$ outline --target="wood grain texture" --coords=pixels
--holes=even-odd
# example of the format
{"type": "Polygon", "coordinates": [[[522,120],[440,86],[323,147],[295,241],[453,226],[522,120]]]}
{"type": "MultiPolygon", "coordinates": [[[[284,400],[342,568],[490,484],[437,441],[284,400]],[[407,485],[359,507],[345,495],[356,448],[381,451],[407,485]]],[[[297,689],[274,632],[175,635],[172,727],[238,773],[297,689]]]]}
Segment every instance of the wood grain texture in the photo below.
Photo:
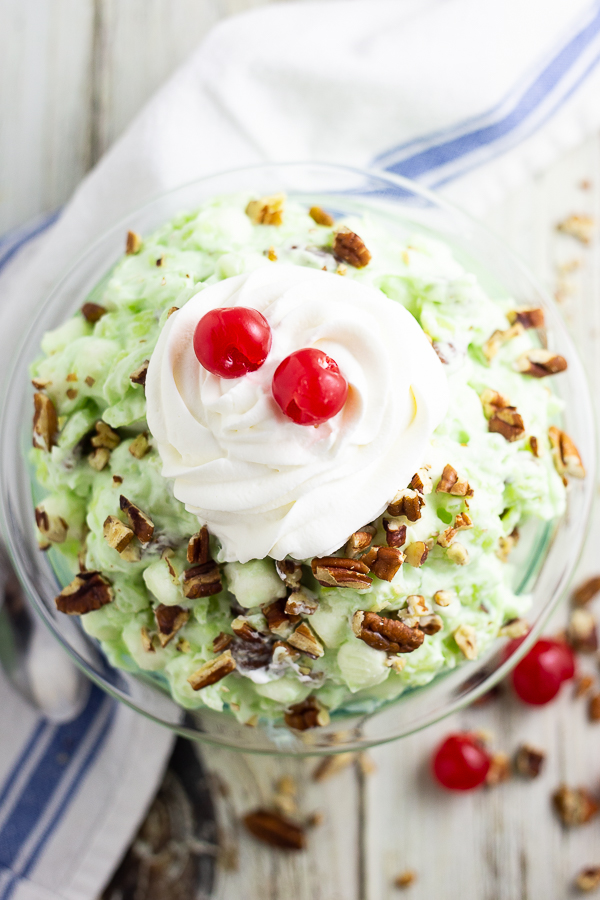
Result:
{"type": "MultiPolygon", "coordinates": [[[[408,868],[416,870],[418,879],[404,894],[411,900],[559,900],[572,895],[572,880],[581,866],[600,864],[599,822],[570,833],[564,833],[550,810],[550,794],[562,782],[600,787],[600,726],[587,723],[585,701],[574,702],[568,689],[557,703],[544,710],[526,710],[509,699],[464,712],[421,733],[371,752],[377,771],[368,776],[353,764],[331,779],[317,784],[312,777],[317,762],[246,756],[208,747],[201,750],[219,786],[218,803],[225,850],[218,895],[224,900],[388,900],[404,895],[392,886],[396,874],[408,868]],[[427,772],[431,751],[444,734],[456,728],[490,729],[497,747],[510,753],[525,739],[549,754],[544,775],[532,783],[516,781],[465,797],[444,794],[434,787],[427,772]],[[284,774],[292,774],[299,787],[298,801],[301,812],[323,811],[324,823],[310,832],[306,853],[284,854],[259,845],[240,825],[240,817],[255,806],[269,803],[277,780],[284,774]]],[[[0,232],[64,202],[93,162],[127,126],[148,97],[179,64],[218,18],[260,5],[263,0],[0,0],[0,232]]],[[[508,242],[552,290],[560,282],[561,306],[594,385],[600,383],[600,253],[598,241],[588,249],[554,230],[555,223],[573,211],[591,213],[600,221],[600,138],[593,138],[516,192],[488,215],[488,224],[508,242]],[[581,267],[559,280],[558,265],[581,259],[581,267]],[[581,189],[582,179],[592,180],[592,190],[581,189]]],[[[578,577],[599,572],[600,509],[596,509],[578,577]]],[[[583,667],[598,674],[592,659],[583,667]]]]}

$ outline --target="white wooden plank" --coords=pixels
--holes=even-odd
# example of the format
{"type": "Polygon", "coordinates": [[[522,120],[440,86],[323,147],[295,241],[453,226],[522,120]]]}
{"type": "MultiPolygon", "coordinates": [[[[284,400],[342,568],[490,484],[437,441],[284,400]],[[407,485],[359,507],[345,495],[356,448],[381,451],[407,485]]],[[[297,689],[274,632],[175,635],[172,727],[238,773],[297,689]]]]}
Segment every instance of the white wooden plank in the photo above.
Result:
{"type": "Polygon", "coordinates": [[[68,197],[84,174],[88,163],[89,103],[89,62],[92,39],[92,0],[0,0],[0,233],[17,226],[44,211],[54,209],[68,197]]]}

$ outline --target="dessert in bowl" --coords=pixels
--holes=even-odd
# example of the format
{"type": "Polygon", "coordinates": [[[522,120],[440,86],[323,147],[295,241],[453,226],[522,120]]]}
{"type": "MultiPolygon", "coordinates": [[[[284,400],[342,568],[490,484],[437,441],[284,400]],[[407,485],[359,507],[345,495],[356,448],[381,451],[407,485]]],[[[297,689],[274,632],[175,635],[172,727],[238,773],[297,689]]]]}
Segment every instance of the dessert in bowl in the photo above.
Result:
{"type": "Polygon", "coordinates": [[[76,618],[113,668],[154,683],[191,716],[211,714],[211,721],[255,725],[283,744],[319,747],[341,728],[357,727],[352,717],[401,709],[409,699],[494,654],[499,636],[518,637],[530,630],[531,587],[574,483],[586,482],[582,458],[564,423],[563,402],[553,385],[570,372],[571,356],[546,345],[546,312],[529,291],[524,297],[487,289],[438,232],[388,215],[373,198],[350,202],[334,194],[265,193],[250,188],[206,195],[200,204],[147,232],[128,231],[126,253],[69,317],[45,334],[32,369],[35,407],[33,465],[37,536],[62,584],[54,599],[59,616],[76,618]]]}

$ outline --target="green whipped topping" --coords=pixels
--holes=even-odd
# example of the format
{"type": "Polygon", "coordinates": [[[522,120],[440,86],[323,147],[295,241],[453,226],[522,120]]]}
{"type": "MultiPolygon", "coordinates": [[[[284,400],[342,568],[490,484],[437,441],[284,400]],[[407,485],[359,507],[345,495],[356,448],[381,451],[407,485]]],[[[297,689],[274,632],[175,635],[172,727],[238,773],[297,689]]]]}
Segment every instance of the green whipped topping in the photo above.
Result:
{"type": "MultiPolygon", "coordinates": [[[[256,224],[245,212],[248,196],[215,198],[194,212],[180,215],[144,239],[138,251],[124,257],[88,299],[106,311],[95,323],[78,313],[42,339],[42,356],[31,369],[35,384],[53,403],[58,415],[58,436],[49,453],[43,446],[33,449],[41,543],[51,546],[51,562],[65,585],[82,566],[101,573],[112,588],[112,601],[80,618],[85,631],[98,640],[112,665],[134,672],[151,672],[169,688],[176,702],[186,708],[230,709],[241,722],[279,718],[289,708],[313,696],[325,709],[371,709],[486,651],[504,623],[524,614],[530,599],[515,592],[518,573],[507,557],[520,529],[533,520],[549,523],[565,510],[565,488],[553,465],[547,430],[561,409],[547,382],[515,371],[516,360],[538,344],[534,330],[523,330],[501,342],[492,358],[484,345],[495,331],[507,332],[514,300],[487,296],[474,274],[464,270],[445,244],[419,234],[400,242],[389,225],[375,217],[337,219],[334,226],[317,225],[303,205],[287,200],[280,225],[256,224]],[[416,521],[386,513],[373,524],[373,545],[387,545],[383,520],[407,527],[403,551],[421,541],[429,553],[421,566],[405,561],[391,582],[375,577],[366,591],[318,584],[306,560],[302,581],[317,610],[303,617],[323,651],[317,658],[299,652],[294,660],[271,662],[272,644],[263,609],[287,593],[271,558],[221,566],[222,590],[212,596],[188,599],[182,585],[188,541],[201,525],[173,495],[171,483],[161,475],[161,462],[146,425],[144,388],[129,377],[149,359],[170,309],[181,307],[202,288],[225,278],[281,262],[319,268],[372,285],[413,313],[445,363],[450,393],[450,411],[433,436],[422,474],[433,482],[416,521]],[[427,614],[440,617],[419,648],[394,658],[357,637],[357,610],[371,611],[386,617],[406,617],[407,597],[422,596],[427,614]],[[232,635],[232,621],[240,616],[262,637],[257,649],[236,637],[229,646],[238,669],[215,683],[195,691],[188,680],[204,664],[218,657],[212,644],[219,635],[232,635]],[[121,554],[103,536],[109,515],[129,524],[119,505],[122,494],[155,523],[150,543],[135,541],[121,554]],[[480,400],[485,390],[501,393],[522,417],[525,433],[513,441],[489,430],[490,410],[480,400]],[[340,263],[332,254],[335,233],[342,224],[360,235],[373,258],[363,269],[340,263]],[[155,609],[176,606],[190,615],[165,647],[158,639],[155,609]],[[436,491],[446,466],[468,483],[472,496],[436,491]],[[101,455],[93,440],[99,419],[116,431],[101,455]],[[444,538],[444,533],[465,513],[472,525],[444,538]]],[[[212,553],[218,561],[218,547],[212,538],[212,553]]]]}

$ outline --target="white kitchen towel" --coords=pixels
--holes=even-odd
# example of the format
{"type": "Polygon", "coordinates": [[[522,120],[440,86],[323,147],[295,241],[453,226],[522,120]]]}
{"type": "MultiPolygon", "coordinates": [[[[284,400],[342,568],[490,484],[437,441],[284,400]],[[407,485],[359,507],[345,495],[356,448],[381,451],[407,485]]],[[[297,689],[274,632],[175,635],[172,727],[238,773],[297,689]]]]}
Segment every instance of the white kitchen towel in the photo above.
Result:
{"type": "MultiPolygon", "coordinates": [[[[343,0],[325,2],[279,3],[224,21],[156,95],[83,183],[48,233],[38,237],[36,250],[18,251],[13,241],[0,246],[6,265],[0,280],[0,355],[6,360],[17,332],[67,264],[112,222],[156,193],[213,172],[261,161],[314,160],[376,166],[416,179],[478,213],[600,126],[600,0],[343,0]]],[[[31,718],[5,684],[0,683],[0,802],[0,900],[26,900],[54,896],[91,900],[124,849],[154,785],[168,749],[168,735],[93,691],[87,708],[75,722],[57,728],[31,718]]]]}

